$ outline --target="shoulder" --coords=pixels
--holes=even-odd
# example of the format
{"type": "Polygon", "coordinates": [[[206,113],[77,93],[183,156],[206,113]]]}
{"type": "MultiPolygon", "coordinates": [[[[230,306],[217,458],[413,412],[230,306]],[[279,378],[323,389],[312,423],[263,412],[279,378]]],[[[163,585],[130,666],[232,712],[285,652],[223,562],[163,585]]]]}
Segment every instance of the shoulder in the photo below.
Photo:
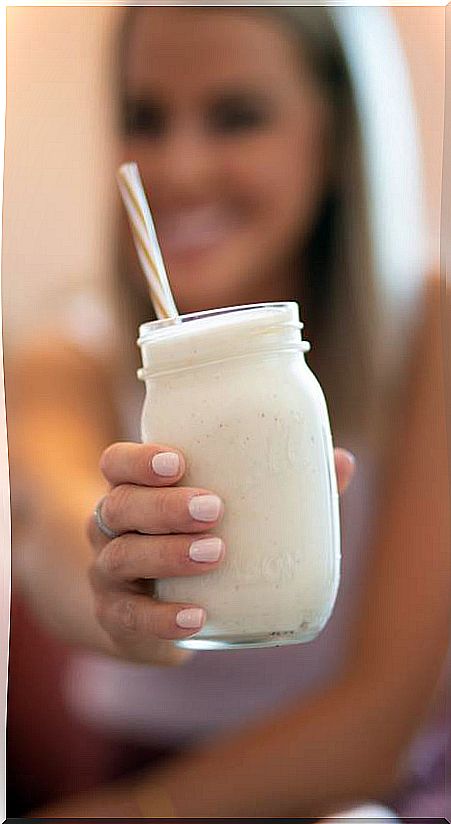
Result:
{"type": "Polygon", "coordinates": [[[430,453],[446,448],[445,431],[445,386],[444,373],[447,330],[451,329],[451,302],[438,271],[434,271],[425,275],[415,299],[415,307],[409,306],[409,321],[406,325],[406,340],[400,339],[400,344],[404,349],[384,404],[380,406],[380,439],[376,441],[376,449],[380,457],[382,477],[395,470],[397,464],[404,465],[406,453],[412,450],[421,455],[421,461],[428,462],[430,453]]]}
{"type": "Polygon", "coordinates": [[[63,442],[65,457],[69,456],[72,468],[90,467],[96,472],[98,456],[107,444],[117,439],[120,428],[119,416],[108,368],[99,359],[73,343],[55,336],[48,335],[23,345],[5,358],[5,393],[11,465],[16,471],[30,473],[28,454],[38,455],[39,465],[52,473],[59,469],[63,442]]]}
{"type": "Polygon", "coordinates": [[[450,291],[446,289],[446,280],[438,271],[434,271],[426,277],[423,291],[424,303],[422,315],[425,326],[430,326],[430,331],[439,337],[445,332],[451,318],[451,296],[450,291]]]}
{"type": "Polygon", "coordinates": [[[422,452],[424,461],[428,461],[430,455],[446,449],[445,404],[445,353],[446,339],[450,329],[451,317],[451,303],[450,296],[446,294],[445,285],[438,272],[426,276],[418,310],[416,325],[413,331],[410,361],[406,377],[406,389],[401,417],[402,427],[410,432],[410,446],[422,452]]]}
{"type": "Polygon", "coordinates": [[[413,390],[422,383],[433,384],[438,388],[443,388],[443,373],[446,339],[451,327],[451,297],[445,288],[446,284],[439,272],[433,272],[426,277],[418,313],[417,327],[414,331],[413,340],[413,353],[412,368],[413,390]]]}
{"type": "Polygon", "coordinates": [[[23,434],[24,429],[36,433],[45,431],[47,437],[52,430],[56,433],[64,431],[67,437],[75,437],[76,430],[87,438],[90,431],[98,433],[98,439],[103,439],[102,433],[108,433],[108,440],[114,440],[119,427],[115,396],[113,391],[112,370],[107,361],[73,342],[51,333],[43,333],[36,338],[11,349],[7,347],[5,354],[5,396],[9,431],[11,442],[17,434],[23,434]]]}
{"type": "Polygon", "coordinates": [[[74,379],[90,376],[97,378],[106,376],[110,368],[109,364],[114,360],[113,352],[117,347],[115,328],[111,310],[106,301],[94,292],[85,291],[73,295],[55,314],[55,322],[51,325],[47,324],[36,327],[12,344],[5,344],[5,358],[8,371],[13,373],[16,379],[26,374],[31,379],[36,372],[42,380],[64,381],[64,376],[74,379]]]}
{"type": "Polygon", "coordinates": [[[108,364],[96,353],[91,353],[70,339],[63,338],[49,330],[43,330],[40,334],[20,344],[5,346],[5,382],[7,395],[14,394],[17,387],[23,388],[25,383],[30,389],[40,387],[39,394],[51,387],[55,389],[63,384],[72,385],[85,381],[107,380],[108,364]]]}

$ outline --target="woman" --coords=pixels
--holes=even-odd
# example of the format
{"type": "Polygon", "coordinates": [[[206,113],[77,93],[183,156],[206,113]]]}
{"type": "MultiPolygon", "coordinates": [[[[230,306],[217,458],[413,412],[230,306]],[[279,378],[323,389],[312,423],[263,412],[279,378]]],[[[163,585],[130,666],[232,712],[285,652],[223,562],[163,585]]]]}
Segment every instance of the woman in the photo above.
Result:
{"type": "MultiPolygon", "coordinates": [[[[111,699],[95,704],[98,675],[92,663],[84,668],[85,696],[78,690],[77,703],[128,735],[133,728],[154,745],[186,753],[154,775],[108,789],[53,812],[67,815],[290,816],[323,816],[359,799],[387,797],[397,785],[404,752],[431,700],[446,649],[448,618],[448,530],[443,398],[438,377],[441,351],[438,292],[434,281],[422,295],[419,340],[427,333],[428,347],[411,344],[406,372],[381,368],[386,317],[379,310],[367,217],[360,128],[350,74],[334,26],[325,10],[137,9],[128,12],[122,33],[121,116],[123,157],[136,159],[151,194],[153,212],[180,312],[289,297],[299,299],[313,349],[310,362],[327,392],[336,442],[353,447],[362,473],[344,503],[344,574],[335,616],[318,641],[304,647],[187,657],[170,643],[199,629],[178,626],[179,605],[159,605],[128,584],[133,563],[133,579],[162,575],[156,560],[164,556],[165,575],[180,574],[180,564],[167,551],[166,532],[180,532],[180,552],[187,551],[191,534],[217,524],[195,524],[186,511],[190,492],[183,487],[183,455],[176,445],[115,444],[102,453],[101,468],[110,489],[100,509],[104,523],[117,533],[139,530],[150,535],[145,558],[117,556],[113,544],[91,518],[88,543],[83,533],[86,515],[106,491],[95,467],[106,444],[127,437],[141,403],[133,384],[134,360],[131,352],[137,321],[149,319],[149,303],[130,243],[122,271],[121,331],[130,328],[105,359],[70,343],[47,346],[26,358],[15,388],[26,385],[28,402],[14,422],[15,471],[34,493],[33,540],[41,540],[41,553],[27,551],[26,540],[15,567],[42,617],[65,636],[92,649],[153,666],[139,670],[99,663],[111,699]],[[171,453],[175,474],[143,471],[155,457],[171,453]],[[160,522],[162,496],[172,501],[160,522]],[[182,667],[161,669],[159,663],[182,663],[182,667]],[[370,511],[366,496],[378,502],[370,511]],[[39,463],[28,458],[39,449],[39,463]]],[[[336,457],[343,488],[352,466],[344,453],[336,457]]],[[[222,555],[215,562],[192,564],[198,574],[221,563],[222,555]]]]}

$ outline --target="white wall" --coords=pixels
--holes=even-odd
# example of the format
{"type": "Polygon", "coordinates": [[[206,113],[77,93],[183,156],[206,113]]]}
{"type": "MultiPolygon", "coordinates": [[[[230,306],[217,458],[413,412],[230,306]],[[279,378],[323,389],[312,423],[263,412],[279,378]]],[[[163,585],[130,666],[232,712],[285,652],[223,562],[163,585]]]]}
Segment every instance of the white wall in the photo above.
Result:
{"type": "Polygon", "coordinates": [[[114,183],[111,133],[112,127],[106,68],[112,13],[121,10],[95,7],[23,8],[8,8],[7,29],[7,100],[3,254],[3,305],[6,333],[22,328],[51,309],[62,289],[69,289],[91,278],[102,278],[108,271],[112,257],[108,229],[114,183]]]}

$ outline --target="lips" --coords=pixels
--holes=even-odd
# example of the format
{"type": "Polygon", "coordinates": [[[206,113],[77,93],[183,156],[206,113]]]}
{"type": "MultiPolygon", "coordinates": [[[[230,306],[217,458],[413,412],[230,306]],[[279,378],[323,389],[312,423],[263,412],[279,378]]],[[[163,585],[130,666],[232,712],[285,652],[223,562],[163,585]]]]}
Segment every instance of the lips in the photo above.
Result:
{"type": "Polygon", "coordinates": [[[170,257],[187,255],[208,250],[227,240],[228,236],[233,232],[237,225],[237,220],[231,210],[219,205],[207,205],[199,207],[175,211],[170,213],[157,215],[156,220],[157,232],[164,254],[170,257]]]}

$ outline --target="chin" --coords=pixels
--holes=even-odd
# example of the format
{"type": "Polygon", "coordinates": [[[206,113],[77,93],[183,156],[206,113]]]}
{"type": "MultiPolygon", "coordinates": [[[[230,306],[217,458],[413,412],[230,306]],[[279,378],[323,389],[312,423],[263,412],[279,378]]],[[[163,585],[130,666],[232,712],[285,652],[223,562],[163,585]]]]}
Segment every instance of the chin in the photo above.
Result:
{"type": "Polygon", "coordinates": [[[206,285],[205,290],[200,289],[200,284],[197,284],[197,288],[191,290],[188,294],[185,289],[177,290],[176,295],[176,302],[180,313],[185,314],[219,308],[225,305],[230,305],[230,300],[225,302],[219,297],[217,293],[213,293],[206,285]]]}
{"type": "Polygon", "coordinates": [[[213,261],[207,267],[204,260],[201,265],[193,266],[191,261],[186,267],[179,265],[169,269],[171,284],[179,311],[184,314],[218,308],[236,303],[239,292],[239,281],[235,288],[231,287],[231,277],[225,273],[230,271],[230,267],[224,268],[213,261]]]}
{"type": "Polygon", "coordinates": [[[166,256],[170,280],[180,313],[187,313],[236,305],[258,302],[262,287],[262,274],[263,266],[259,266],[254,256],[240,244],[240,248],[230,245],[178,257],[171,260],[169,255],[166,256]]]}

